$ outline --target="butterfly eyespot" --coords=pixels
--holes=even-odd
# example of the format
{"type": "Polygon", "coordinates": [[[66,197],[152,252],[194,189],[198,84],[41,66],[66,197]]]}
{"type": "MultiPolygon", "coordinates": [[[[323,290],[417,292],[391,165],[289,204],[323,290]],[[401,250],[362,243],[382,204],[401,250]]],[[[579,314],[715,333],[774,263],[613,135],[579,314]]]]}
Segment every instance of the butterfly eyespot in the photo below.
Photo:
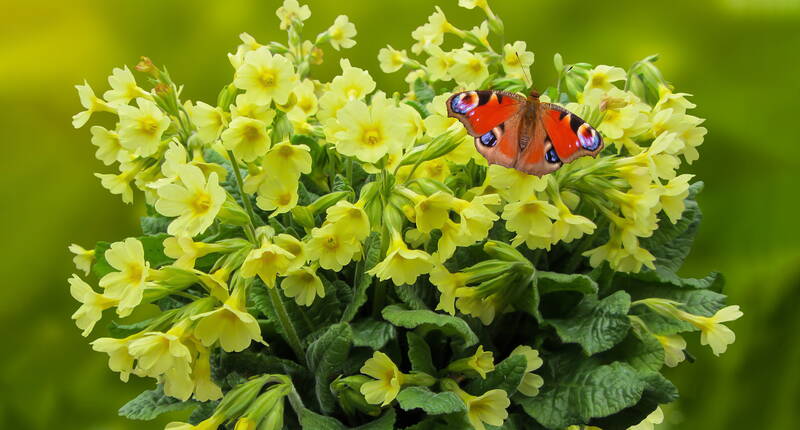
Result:
{"type": "Polygon", "coordinates": [[[600,146],[601,140],[600,136],[588,124],[584,123],[579,128],[577,133],[581,147],[587,150],[592,151],[596,150],[600,146]]]}
{"type": "Polygon", "coordinates": [[[467,92],[459,95],[453,98],[451,102],[451,109],[456,113],[461,114],[465,114],[473,109],[478,106],[478,95],[474,92],[467,92]]]}
{"type": "Polygon", "coordinates": [[[554,149],[555,148],[551,147],[545,152],[545,159],[550,163],[558,163],[561,161],[554,149]]]}
{"type": "Polygon", "coordinates": [[[497,143],[497,138],[492,130],[491,132],[486,133],[479,138],[481,144],[488,147],[492,147],[496,145],[497,143]]]}

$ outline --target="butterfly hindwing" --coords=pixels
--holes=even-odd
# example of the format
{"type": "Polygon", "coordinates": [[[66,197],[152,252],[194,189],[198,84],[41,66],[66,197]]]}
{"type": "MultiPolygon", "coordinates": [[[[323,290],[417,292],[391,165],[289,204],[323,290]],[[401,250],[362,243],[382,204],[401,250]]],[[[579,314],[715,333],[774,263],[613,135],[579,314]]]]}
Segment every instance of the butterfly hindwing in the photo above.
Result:
{"type": "Polygon", "coordinates": [[[456,118],[462,122],[469,134],[475,138],[476,149],[485,157],[490,164],[501,164],[507,166],[512,166],[517,158],[519,151],[518,138],[520,131],[520,120],[526,104],[525,98],[512,93],[484,90],[486,91],[470,91],[457,93],[450,97],[447,102],[448,116],[456,118]]]}
{"type": "Polygon", "coordinates": [[[541,102],[537,116],[555,150],[550,153],[545,152],[545,157],[563,163],[568,163],[579,157],[587,155],[596,156],[604,147],[602,138],[598,132],[581,118],[558,105],[541,102]]]}

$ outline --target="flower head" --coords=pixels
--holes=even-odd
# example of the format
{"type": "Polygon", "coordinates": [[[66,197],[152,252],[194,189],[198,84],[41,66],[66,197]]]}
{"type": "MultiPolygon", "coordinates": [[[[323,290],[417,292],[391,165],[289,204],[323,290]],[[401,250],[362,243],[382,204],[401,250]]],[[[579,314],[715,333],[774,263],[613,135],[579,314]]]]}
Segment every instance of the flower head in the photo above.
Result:
{"type": "MultiPolygon", "coordinates": [[[[276,54],[272,55],[267,47],[262,47],[245,54],[244,62],[236,71],[234,78],[234,83],[237,87],[245,90],[249,93],[262,105],[267,105],[273,100],[279,104],[285,104],[293,90],[297,79],[294,69],[290,61],[282,55],[276,54]]],[[[292,2],[294,0],[287,0],[286,3],[292,2]]]]}
{"type": "Polygon", "coordinates": [[[379,50],[378,58],[381,70],[385,73],[392,73],[402,68],[409,60],[405,50],[397,50],[388,44],[387,47],[379,50]]]}
{"type": "Polygon", "coordinates": [[[119,372],[121,380],[127,382],[130,374],[132,373],[135,359],[129,352],[128,347],[131,341],[137,337],[123,338],[125,339],[105,338],[99,338],[91,342],[93,350],[109,354],[109,360],[108,365],[110,369],[115,372],[119,372]]]}
{"type": "Polygon", "coordinates": [[[287,277],[280,282],[286,296],[294,298],[298,305],[306,306],[310,306],[316,297],[325,297],[325,288],[313,267],[303,267],[288,273],[287,277]]]}
{"type": "Polygon", "coordinates": [[[149,98],[151,97],[149,93],[138,86],[133,75],[126,65],[124,69],[116,68],[112,69],[112,75],[108,77],[108,82],[111,88],[103,94],[103,98],[110,104],[128,104],[133,99],[138,97],[149,98]]]}
{"type": "Polygon", "coordinates": [[[90,130],[92,135],[91,143],[97,147],[95,155],[97,159],[101,161],[107,166],[117,162],[131,161],[132,154],[123,147],[120,142],[119,136],[117,132],[108,130],[101,126],[92,126],[90,130]]]}
{"type": "Polygon", "coordinates": [[[77,269],[84,272],[84,274],[88,275],[91,269],[91,266],[94,260],[95,254],[95,249],[87,250],[80,246],[76,244],[71,244],[68,248],[70,252],[74,254],[73,261],[76,268],[77,269]]]}
{"type": "Polygon", "coordinates": [[[660,342],[664,350],[664,363],[670,367],[675,367],[686,359],[685,350],[687,346],[685,339],[679,335],[655,335],[656,339],[660,342]]]}
{"type": "Polygon", "coordinates": [[[480,396],[469,396],[464,399],[467,409],[467,416],[473,427],[477,430],[485,430],[485,424],[496,426],[501,426],[508,416],[507,408],[511,405],[507,393],[503,390],[497,389],[493,389],[480,396]]]}
{"type": "Polygon", "coordinates": [[[393,110],[385,109],[375,105],[369,106],[360,100],[352,100],[337,112],[337,119],[342,128],[336,135],[336,149],[342,154],[355,157],[364,162],[375,163],[392,149],[401,147],[403,143],[400,139],[403,133],[401,126],[394,119],[393,110]]]}
{"type": "Polygon", "coordinates": [[[320,266],[325,269],[337,271],[350,262],[355,256],[361,252],[361,244],[345,229],[340,227],[339,223],[331,223],[319,228],[313,228],[308,243],[307,249],[311,260],[318,261],[320,266]]]}
{"type": "Polygon", "coordinates": [[[103,100],[96,96],[94,92],[87,82],[82,85],[76,85],[75,88],[77,89],[81,105],[86,109],[76,114],[72,118],[72,124],[74,128],[81,128],[88,122],[94,112],[98,112],[102,111],[116,113],[118,110],[103,100]]]}
{"type": "Polygon", "coordinates": [[[167,231],[170,235],[193,237],[205,231],[213,222],[226,199],[226,192],[219,184],[218,176],[215,172],[210,174],[207,180],[199,167],[188,165],[179,167],[178,172],[181,184],[169,184],[157,189],[158,199],[155,204],[155,208],[160,214],[170,217],[177,217],[169,225],[167,231]]]}
{"type": "Polygon", "coordinates": [[[377,276],[381,280],[391,279],[396,286],[400,286],[406,284],[413,284],[419,275],[430,272],[434,264],[432,257],[424,251],[420,250],[412,250],[408,248],[399,233],[395,232],[385,258],[371,269],[367,273],[377,276]]]}
{"type": "Polygon", "coordinates": [[[531,372],[538,369],[542,366],[543,362],[539,355],[538,351],[526,345],[519,345],[511,352],[510,356],[517,355],[523,355],[526,359],[526,369],[523,378],[518,387],[518,391],[527,396],[532,397],[537,395],[544,382],[542,377],[531,372]]]}
{"type": "Polygon", "coordinates": [[[388,406],[396,397],[404,381],[404,375],[386,354],[379,351],[375,351],[372,357],[366,361],[360,371],[364,374],[372,377],[376,379],[375,381],[367,382],[362,385],[360,390],[369,404],[381,404],[381,406],[388,406]]]}
{"type": "Polygon", "coordinates": [[[349,22],[347,15],[338,15],[333,24],[327,31],[330,38],[331,46],[338,51],[341,47],[346,49],[352,47],[357,43],[352,38],[356,36],[357,32],[354,24],[349,22]]]}
{"type": "Polygon", "coordinates": [[[120,242],[112,243],[109,249],[105,252],[104,256],[109,265],[118,271],[106,274],[99,282],[100,287],[105,289],[105,296],[119,300],[117,312],[122,317],[129,315],[132,310],[141,303],[146,282],[150,269],[150,265],[145,259],[143,245],[138,239],[130,238],[120,242]]]}
{"type": "Polygon", "coordinates": [[[609,90],[614,87],[613,82],[615,82],[626,79],[626,73],[624,69],[605,65],[598,65],[589,72],[589,77],[585,89],[587,91],[593,88],[599,88],[605,90],[609,90]]]}
{"type": "Polygon", "coordinates": [[[269,137],[267,133],[266,124],[259,120],[241,116],[232,120],[230,126],[221,135],[223,144],[225,148],[232,151],[237,158],[247,162],[253,161],[266,153],[270,145],[269,137]]]}
{"type": "Polygon", "coordinates": [[[120,119],[119,128],[119,134],[120,144],[126,149],[135,155],[145,157],[152,155],[157,151],[161,143],[161,137],[170,125],[170,120],[157,106],[154,102],[144,98],[137,98],[137,107],[122,105],[118,107],[118,111],[120,119]]]}
{"type": "Polygon", "coordinates": [[[705,317],[691,314],[681,311],[682,318],[697,328],[701,331],[701,344],[710,346],[714,354],[718,356],[726,351],[728,345],[734,343],[736,333],[721,323],[737,320],[744,314],[740,311],[738,304],[719,309],[712,317],[705,317]]]}
{"type": "Polygon", "coordinates": [[[518,79],[527,79],[529,69],[534,62],[534,53],[526,51],[527,45],[525,41],[517,41],[512,44],[506,44],[503,48],[503,69],[507,76],[514,77],[518,79]]]}
{"type": "Polygon", "coordinates": [[[300,6],[297,0],[284,0],[284,1],[281,7],[277,9],[276,14],[281,22],[279,27],[283,30],[288,29],[290,25],[296,22],[301,23],[306,20],[311,16],[311,9],[306,5],[300,6]]]}
{"type": "Polygon", "coordinates": [[[295,255],[273,243],[268,238],[264,237],[260,247],[250,251],[245,260],[241,268],[241,274],[246,278],[251,278],[257,275],[270,288],[275,286],[276,275],[286,272],[291,265],[291,261],[295,255]]]}
{"type": "Polygon", "coordinates": [[[211,311],[192,316],[191,319],[198,322],[194,330],[194,335],[201,341],[204,346],[209,347],[218,341],[222,349],[227,352],[238,352],[247,348],[253,341],[264,343],[257,320],[247,310],[245,304],[245,288],[239,286],[220,307],[211,311]]]}
{"type": "Polygon", "coordinates": [[[450,74],[457,83],[463,87],[468,88],[478,88],[489,76],[488,66],[486,60],[478,54],[465,50],[458,50],[452,56],[454,63],[450,70],[450,74]]]}

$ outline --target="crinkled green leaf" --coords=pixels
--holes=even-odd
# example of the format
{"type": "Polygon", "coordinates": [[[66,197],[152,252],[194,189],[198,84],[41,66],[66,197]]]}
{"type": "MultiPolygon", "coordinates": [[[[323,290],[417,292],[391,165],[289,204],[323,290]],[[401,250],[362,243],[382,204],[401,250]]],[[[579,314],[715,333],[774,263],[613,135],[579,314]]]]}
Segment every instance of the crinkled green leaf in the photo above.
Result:
{"type": "MultiPolygon", "coordinates": [[[[304,409],[300,415],[300,423],[303,429],[324,430],[348,430],[349,428],[334,418],[320,415],[308,409],[304,409]]],[[[358,427],[352,428],[352,430],[393,430],[396,417],[393,409],[389,409],[379,418],[358,427]]]]}
{"type": "Polygon", "coordinates": [[[155,235],[167,233],[167,228],[173,219],[162,216],[162,215],[156,213],[151,215],[140,217],[140,224],[143,234],[148,235],[155,235]]]}
{"type": "Polygon", "coordinates": [[[413,88],[416,100],[423,105],[430,103],[436,94],[433,88],[424,81],[419,78],[414,81],[413,88]]]}
{"type": "Polygon", "coordinates": [[[384,321],[378,321],[370,318],[366,318],[352,324],[353,338],[353,345],[357,347],[367,346],[374,350],[380,349],[396,336],[396,330],[394,326],[384,321]]]}
{"type": "Polygon", "coordinates": [[[212,416],[212,415],[219,403],[219,401],[207,401],[199,404],[193,411],[189,417],[187,422],[192,425],[196,425],[212,416]]]}
{"type": "Polygon", "coordinates": [[[689,194],[685,201],[685,209],[680,220],[675,224],[662,214],[658,226],[651,237],[639,239],[641,246],[651,252],[656,258],[655,264],[659,272],[677,272],[690,252],[702,215],[695,199],[696,195],[703,189],[703,182],[699,181],[692,184],[689,189],[689,194]]]}
{"type": "Polygon", "coordinates": [[[367,291],[373,280],[372,276],[366,273],[380,261],[381,244],[380,237],[377,233],[373,232],[366,240],[364,244],[364,257],[356,264],[353,297],[352,302],[348,304],[343,313],[341,319],[342,322],[349,322],[355,317],[358,311],[367,300],[367,291]]]}
{"type": "Polygon", "coordinates": [[[422,372],[434,376],[438,373],[433,363],[430,347],[423,337],[411,331],[407,331],[408,351],[408,357],[411,363],[412,369],[414,371],[422,372]]]}
{"type": "Polygon", "coordinates": [[[609,356],[616,360],[626,362],[640,372],[658,372],[662,367],[664,363],[664,350],[661,344],[653,335],[648,332],[644,332],[639,335],[631,331],[626,338],[609,352],[609,356]]]}
{"type": "Polygon", "coordinates": [[[475,379],[468,384],[466,388],[468,392],[474,395],[480,395],[492,389],[500,389],[505,391],[510,396],[516,393],[518,387],[525,373],[527,362],[525,356],[519,354],[510,356],[498,364],[493,371],[487,374],[486,379],[475,379]]]}
{"type": "Polygon", "coordinates": [[[592,355],[609,349],[624,339],[630,327],[630,323],[627,315],[630,307],[630,297],[625,291],[619,291],[599,301],[595,295],[586,295],[570,316],[562,319],[548,319],[547,321],[555,328],[558,335],[564,342],[580,344],[587,355],[592,355]]]}
{"type": "Polygon", "coordinates": [[[538,395],[534,397],[520,397],[515,399],[530,416],[549,429],[554,430],[561,430],[571,425],[588,423],[592,418],[605,417],[614,414],[634,405],[639,402],[647,384],[635,369],[626,363],[616,362],[609,364],[601,364],[599,360],[584,357],[572,351],[559,356],[547,357],[545,361],[548,370],[539,373],[545,375],[545,383],[538,395]]]}
{"type": "Polygon", "coordinates": [[[423,333],[432,330],[439,330],[448,335],[458,337],[462,339],[467,347],[475,344],[479,341],[477,337],[465,321],[460,318],[448,315],[436,313],[428,310],[409,310],[397,305],[390,305],[383,309],[382,316],[388,321],[397,326],[412,329],[418,328],[423,333]]]}
{"type": "Polygon", "coordinates": [[[673,384],[657,372],[652,372],[643,376],[643,380],[646,385],[641,400],[634,405],[607,417],[597,418],[590,421],[590,425],[597,426],[605,430],[626,430],[632,426],[641,422],[660,405],[672,402],[678,397],[677,391],[673,384]]]}
{"type": "Polygon", "coordinates": [[[537,271],[536,276],[540,295],[561,291],[574,291],[586,294],[596,294],[598,290],[597,284],[589,276],[580,274],[566,274],[544,271],[537,271]]]}
{"type": "Polygon", "coordinates": [[[335,373],[340,370],[349,353],[353,340],[353,333],[348,323],[338,323],[328,327],[324,334],[309,345],[305,355],[309,368],[314,372],[316,380],[316,395],[321,407],[324,412],[329,413],[335,409],[335,399],[329,388],[329,384],[336,377],[335,373]]]}
{"type": "Polygon", "coordinates": [[[394,291],[398,298],[410,308],[420,310],[427,310],[431,309],[430,303],[434,300],[435,293],[435,289],[420,283],[416,283],[411,285],[405,285],[395,288],[394,291]]]}
{"type": "Polygon", "coordinates": [[[192,400],[182,401],[166,395],[163,391],[163,387],[160,384],[156,389],[144,391],[119,409],[119,415],[134,420],[151,420],[165,413],[187,409],[198,405],[198,402],[192,400]]]}
{"type": "Polygon", "coordinates": [[[405,388],[398,394],[397,399],[401,408],[405,410],[422,409],[428,414],[435,415],[462,412],[466,410],[464,402],[455,394],[450,392],[435,393],[425,387],[413,386],[405,388]]]}

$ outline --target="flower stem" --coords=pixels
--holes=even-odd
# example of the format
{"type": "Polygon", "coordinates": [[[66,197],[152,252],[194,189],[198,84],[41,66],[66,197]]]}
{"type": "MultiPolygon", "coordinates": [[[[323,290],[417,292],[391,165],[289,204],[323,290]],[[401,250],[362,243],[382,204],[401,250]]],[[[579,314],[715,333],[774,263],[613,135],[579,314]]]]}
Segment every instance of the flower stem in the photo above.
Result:
{"type": "Polygon", "coordinates": [[[250,219],[250,223],[245,226],[245,231],[251,241],[258,246],[257,240],[254,227],[256,218],[252,205],[252,203],[243,188],[244,186],[238,163],[232,151],[228,150],[227,152],[233,169],[241,199],[245,207],[245,209],[250,219]]]}
{"type": "Polygon", "coordinates": [[[276,312],[280,324],[284,332],[286,333],[287,341],[297,357],[298,361],[305,366],[306,364],[305,355],[298,335],[291,321],[281,298],[276,288],[271,288],[267,287],[272,305],[276,312]]]}

